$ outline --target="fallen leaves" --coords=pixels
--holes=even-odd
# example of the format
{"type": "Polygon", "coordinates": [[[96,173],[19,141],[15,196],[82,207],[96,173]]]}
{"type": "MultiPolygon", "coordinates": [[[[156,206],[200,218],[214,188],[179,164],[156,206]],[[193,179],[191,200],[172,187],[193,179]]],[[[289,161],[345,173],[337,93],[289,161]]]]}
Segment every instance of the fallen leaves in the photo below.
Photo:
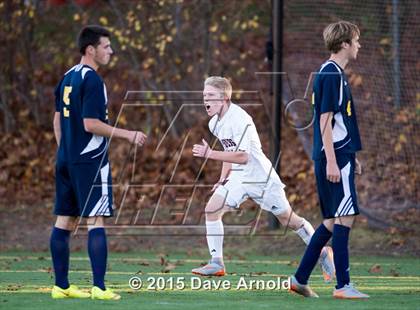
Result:
{"type": "Polygon", "coordinates": [[[380,265],[379,264],[375,264],[369,269],[369,273],[381,273],[382,271],[382,269],[380,265]]]}

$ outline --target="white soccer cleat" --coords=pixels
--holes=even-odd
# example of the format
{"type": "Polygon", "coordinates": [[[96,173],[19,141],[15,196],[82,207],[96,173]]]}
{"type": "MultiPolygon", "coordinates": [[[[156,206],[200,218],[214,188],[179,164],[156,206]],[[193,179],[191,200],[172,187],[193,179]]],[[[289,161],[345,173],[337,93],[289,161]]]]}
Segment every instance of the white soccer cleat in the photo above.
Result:
{"type": "Polygon", "coordinates": [[[290,277],[291,281],[289,291],[296,293],[305,297],[312,298],[319,298],[319,296],[308,286],[310,285],[304,285],[299,283],[294,276],[292,276],[290,277]]]}
{"type": "Polygon", "coordinates": [[[226,274],[224,265],[213,262],[210,261],[207,265],[198,268],[192,269],[192,273],[197,275],[206,276],[223,276],[226,274]]]}
{"type": "Polygon", "coordinates": [[[339,289],[334,289],[333,293],[333,297],[339,299],[364,299],[369,298],[369,295],[362,293],[356,289],[352,283],[350,283],[339,289]]]}

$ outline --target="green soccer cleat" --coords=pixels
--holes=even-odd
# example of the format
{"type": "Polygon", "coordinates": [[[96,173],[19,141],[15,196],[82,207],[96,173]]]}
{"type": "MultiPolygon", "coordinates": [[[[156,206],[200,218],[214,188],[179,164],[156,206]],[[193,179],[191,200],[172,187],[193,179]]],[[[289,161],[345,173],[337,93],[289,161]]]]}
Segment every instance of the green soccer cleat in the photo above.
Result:
{"type": "Polygon", "coordinates": [[[291,276],[290,279],[291,281],[289,291],[296,293],[305,297],[314,298],[318,298],[319,296],[308,286],[310,285],[304,285],[299,283],[294,276],[291,276]]]}
{"type": "Polygon", "coordinates": [[[91,297],[92,299],[105,300],[120,300],[121,298],[122,297],[118,294],[114,293],[111,289],[107,288],[106,290],[103,290],[96,286],[93,286],[91,292],[91,297]]]}
{"type": "Polygon", "coordinates": [[[82,291],[78,287],[74,285],[70,285],[68,289],[63,289],[59,287],[54,285],[51,292],[51,295],[53,299],[74,298],[87,298],[91,297],[90,293],[82,291]]]}
{"type": "Polygon", "coordinates": [[[319,262],[322,270],[324,281],[325,283],[329,283],[332,282],[335,277],[335,268],[333,256],[333,251],[331,247],[329,246],[325,246],[322,250],[320,254],[319,262]]]}
{"type": "Polygon", "coordinates": [[[365,299],[369,298],[369,295],[362,293],[355,288],[352,283],[350,283],[339,289],[334,289],[333,293],[333,297],[339,299],[365,299]]]}

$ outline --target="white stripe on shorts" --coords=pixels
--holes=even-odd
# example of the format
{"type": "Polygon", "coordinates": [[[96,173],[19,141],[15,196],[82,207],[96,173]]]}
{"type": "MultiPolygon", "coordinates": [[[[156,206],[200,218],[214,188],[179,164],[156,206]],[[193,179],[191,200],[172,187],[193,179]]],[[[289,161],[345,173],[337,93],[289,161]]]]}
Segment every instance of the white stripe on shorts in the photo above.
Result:
{"type": "Polygon", "coordinates": [[[109,163],[107,163],[100,171],[101,179],[101,183],[102,195],[98,201],[95,206],[91,211],[89,215],[89,216],[110,215],[109,210],[105,209],[109,206],[108,189],[108,185],[109,167],[109,163]]]}
{"type": "Polygon", "coordinates": [[[335,214],[335,217],[339,217],[341,216],[354,214],[353,202],[351,196],[349,181],[351,165],[350,161],[346,166],[341,169],[341,177],[343,186],[344,196],[340,203],[340,204],[335,214]]]}

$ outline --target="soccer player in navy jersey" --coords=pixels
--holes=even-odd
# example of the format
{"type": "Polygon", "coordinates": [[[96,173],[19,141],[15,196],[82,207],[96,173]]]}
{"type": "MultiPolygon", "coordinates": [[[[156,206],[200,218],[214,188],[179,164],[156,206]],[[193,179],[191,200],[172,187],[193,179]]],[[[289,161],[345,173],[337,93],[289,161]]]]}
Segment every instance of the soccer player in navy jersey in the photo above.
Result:
{"type": "Polygon", "coordinates": [[[109,138],[121,138],[141,146],[146,141],[146,135],[140,131],[131,131],[113,127],[108,124],[107,93],[105,85],[97,71],[100,66],[108,64],[113,53],[109,38],[110,32],[101,26],[90,25],[83,28],[78,37],[78,46],[82,56],[80,63],[67,71],[55,90],[55,102],[56,110],[53,123],[55,136],[58,146],[56,161],[56,198],[54,212],[57,218],[51,234],[50,246],[55,276],[55,284],[52,290],[52,298],[87,298],[107,300],[117,300],[121,297],[105,286],[104,280],[107,261],[107,244],[103,218],[113,216],[110,166],[107,155],[109,138]],[[84,292],[74,285],[70,285],[68,280],[69,258],[69,238],[77,223],[78,217],[86,218],[88,227],[88,249],[93,275],[93,286],[90,293],[84,292]]]}
{"type": "Polygon", "coordinates": [[[360,292],[350,283],[348,241],[351,228],[355,218],[359,213],[354,178],[355,173],[361,174],[361,166],[356,157],[356,152],[361,151],[361,144],[353,100],[348,80],[345,74],[344,69],[350,60],[355,60],[361,46],[359,42],[360,31],[356,25],[345,21],[340,21],[329,25],[324,29],[323,36],[327,48],[331,53],[330,57],[321,67],[314,81],[312,98],[314,110],[314,133],[313,158],[315,165],[315,173],[321,210],[324,219],[322,224],[317,228],[307,248],[297,271],[291,280],[291,290],[306,297],[319,297],[309,286],[308,280],[322,249],[331,237],[336,271],[337,284],[333,292],[333,297],[337,298],[354,299],[368,298],[369,296],[360,292]]]}

